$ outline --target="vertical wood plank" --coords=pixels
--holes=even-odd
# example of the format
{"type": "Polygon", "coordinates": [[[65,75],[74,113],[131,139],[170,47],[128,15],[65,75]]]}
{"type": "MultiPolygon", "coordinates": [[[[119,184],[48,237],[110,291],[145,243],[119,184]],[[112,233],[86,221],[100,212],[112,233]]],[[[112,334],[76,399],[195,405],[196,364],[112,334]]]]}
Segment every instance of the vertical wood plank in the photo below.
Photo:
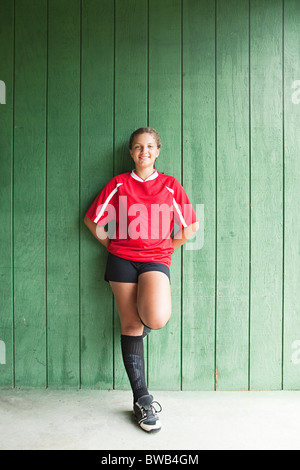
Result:
{"type": "Polygon", "coordinates": [[[0,105],[0,199],[1,203],[0,216],[0,251],[1,255],[0,262],[0,340],[2,345],[0,357],[0,387],[12,387],[14,382],[13,359],[13,278],[12,213],[13,202],[12,198],[13,188],[13,95],[14,39],[14,4],[9,0],[0,2],[0,79],[5,85],[4,96],[1,95],[1,103],[6,102],[0,105]]]}
{"type": "Polygon", "coordinates": [[[217,0],[217,7],[217,204],[217,270],[216,363],[219,377],[217,386],[218,390],[233,390],[248,389],[249,314],[249,144],[249,0],[217,0]]]}
{"type": "MultiPolygon", "coordinates": [[[[115,136],[114,143],[115,152],[114,161],[114,175],[133,170],[134,165],[129,154],[128,143],[130,135],[136,128],[147,126],[147,0],[116,0],[115,39],[115,98],[114,121],[115,136]]],[[[131,388],[125,370],[121,354],[120,337],[121,333],[118,315],[115,308],[115,389],[131,388]]]]}
{"type": "Polygon", "coordinates": [[[43,0],[26,1],[16,0],[15,23],[15,108],[14,151],[14,271],[15,331],[15,383],[17,387],[34,387],[45,386],[46,378],[46,337],[45,284],[45,166],[46,136],[46,65],[47,61],[46,36],[47,2],[43,0]]]}
{"type": "Polygon", "coordinates": [[[215,4],[209,0],[184,0],[183,5],[183,185],[187,192],[194,207],[198,204],[203,204],[205,217],[201,222],[205,226],[200,228],[200,233],[204,228],[204,245],[197,248],[194,241],[189,242],[194,249],[183,249],[183,311],[182,386],[184,390],[214,390],[215,336],[215,4]]]}
{"type": "MultiPolygon", "coordinates": [[[[149,125],[157,130],[162,139],[162,147],[157,166],[158,171],[172,175],[182,182],[181,122],[181,0],[166,0],[162,3],[158,0],[149,0],[149,125]]],[[[179,249],[173,256],[171,271],[172,305],[172,317],[169,323],[162,331],[152,332],[149,338],[149,388],[154,389],[179,389],[181,384],[181,250],[179,249]]]]}
{"type": "Polygon", "coordinates": [[[79,223],[79,139],[80,85],[80,0],[53,0],[49,2],[48,61],[48,137],[47,160],[47,293],[48,315],[48,382],[50,387],[78,387],[80,381],[79,360],[79,238],[78,233],[79,223]]]}
{"type": "MultiPolygon", "coordinates": [[[[84,0],[82,12],[82,56],[81,131],[81,222],[87,209],[98,193],[113,176],[113,122],[114,34],[114,3],[109,0],[84,0]]],[[[81,268],[81,378],[82,386],[89,387],[113,388],[113,304],[111,288],[104,280],[104,274],[107,256],[106,251],[83,226],[81,232],[81,248],[80,252],[81,268]]]]}
{"type": "Polygon", "coordinates": [[[300,18],[300,3],[295,0],[286,0],[284,12],[284,56],[285,60],[284,67],[285,91],[284,129],[285,155],[285,215],[284,290],[284,354],[283,389],[300,390],[300,297],[299,293],[300,279],[299,217],[300,209],[300,191],[299,187],[300,175],[300,139],[299,135],[300,111],[300,66],[299,62],[300,52],[299,24],[300,18]]]}
{"type": "Polygon", "coordinates": [[[250,361],[250,389],[280,389],[282,385],[282,280],[283,240],[283,160],[282,156],[283,144],[282,107],[282,0],[251,0],[251,35],[250,39],[251,49],[251,158],[251,278],[250,361]]]}

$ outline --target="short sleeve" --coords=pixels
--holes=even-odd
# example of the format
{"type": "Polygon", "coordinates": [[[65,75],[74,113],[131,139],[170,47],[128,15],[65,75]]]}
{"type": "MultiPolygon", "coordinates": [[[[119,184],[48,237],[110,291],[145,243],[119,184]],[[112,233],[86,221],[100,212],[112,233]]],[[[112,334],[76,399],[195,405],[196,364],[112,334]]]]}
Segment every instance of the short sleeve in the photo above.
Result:
{"type": "Polygon", "coordinates": [[[174,179],[173,192],[174,217],[174,221],[180,228],[184,228],[196,222],[199,222],[199,220],[187,194],[182,186],[178,180],[174,179]]]}
{"type": "Polygon", "coordinates": [[[116,195],[118,191],[118,186],[121,184],[117,184],[116,179],[114,178],[110,181],[109,181],[95,199],[92,204],[87,211],[85,215],[94,222],[101,226],[105,225],[116,218],[116,202],[117,198],[116,195]]]}

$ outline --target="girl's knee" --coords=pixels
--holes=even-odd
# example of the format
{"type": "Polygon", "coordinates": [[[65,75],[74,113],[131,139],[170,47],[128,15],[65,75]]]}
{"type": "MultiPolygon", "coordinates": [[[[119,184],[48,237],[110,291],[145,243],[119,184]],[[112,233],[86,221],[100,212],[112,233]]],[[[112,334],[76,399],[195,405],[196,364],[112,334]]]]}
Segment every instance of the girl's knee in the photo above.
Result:
{"type": "Polygon", "coordinates": [[[132,320],[122,319],[121,324],[121,331],[123,335],[130,336],[141,336],[143,333],[143,328],[144,328],[141,322],[139,317],[138,316],[136,320],[132,320]]]}
{"type": "Polygon", "coordinates": [[[145,321],[142,318],[142,323],[146,326],[153,330],[157,330],[161,329],[165,327],[169,321],[171,316],[171,313],[167,312],[162,315],[151,315],[151,314],[146,316],[145,321]]]}
{"type": "Polygon", "coordinates": [[[154,330],[159,330],[164,328],[167,324],[169,320],[163,322],[161,321],[157,321],[152,324],[154,325],[149,327],[154,330]]]}
{"type": "Polygon", "coordinates": [[[123,326],[121,327],[121,331],[122,335],[131,336],[141,336],[143,333],[143,328],[144,328],[142,324],[141,323],[138,327],[129,325],[123,326]]]}

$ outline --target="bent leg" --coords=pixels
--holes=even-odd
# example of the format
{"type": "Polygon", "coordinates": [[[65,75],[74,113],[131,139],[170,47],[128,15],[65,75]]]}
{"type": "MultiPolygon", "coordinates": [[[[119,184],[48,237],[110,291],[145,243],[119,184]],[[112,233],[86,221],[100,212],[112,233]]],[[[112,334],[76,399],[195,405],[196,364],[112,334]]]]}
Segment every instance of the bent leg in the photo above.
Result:
{"type": "Polygon", "coordinates": [[[140,274],[138,281],[137,300],[137,311],[143,323],[151,329],[159,329],[164,327],[170,319],[172,307],[171,306],[171,290],[169,278],[164,273],[156,271],[151,271],[140,274]]]}

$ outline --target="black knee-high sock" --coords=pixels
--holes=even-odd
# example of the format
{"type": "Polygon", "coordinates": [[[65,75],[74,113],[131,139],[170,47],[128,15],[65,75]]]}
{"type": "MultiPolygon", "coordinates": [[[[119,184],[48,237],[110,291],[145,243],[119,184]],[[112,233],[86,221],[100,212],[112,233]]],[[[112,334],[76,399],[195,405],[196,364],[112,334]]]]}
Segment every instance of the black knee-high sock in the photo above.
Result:
{"type": "Polygon", "coordinates": [[[132,336],[121,335],[121,342],[122,354],[125,367],[127,374],[129,378],[134,397],[135,403],[141,396],[149,394],[146,384],[145,376],[144,357],[143,340],[143,336],[136,337],[132,336]]]}

